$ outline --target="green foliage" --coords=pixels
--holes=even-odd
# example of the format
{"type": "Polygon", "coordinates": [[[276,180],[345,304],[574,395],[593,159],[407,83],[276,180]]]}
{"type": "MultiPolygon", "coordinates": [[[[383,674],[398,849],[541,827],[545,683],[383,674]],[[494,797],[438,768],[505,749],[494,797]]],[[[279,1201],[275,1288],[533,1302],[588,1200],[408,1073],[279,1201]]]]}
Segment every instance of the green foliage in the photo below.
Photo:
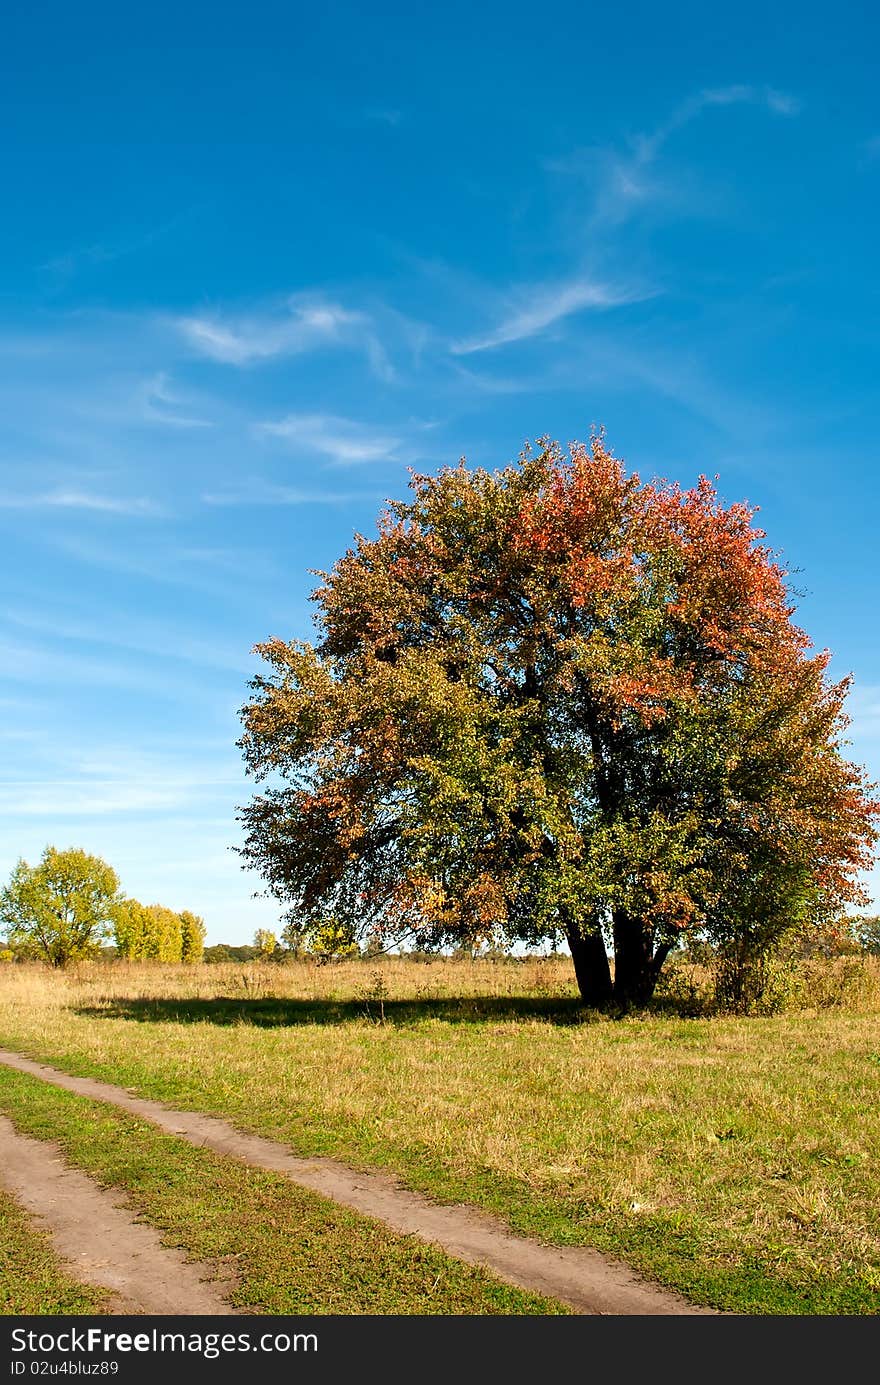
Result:
{"type": "Polygon", "coordinates": [[[297,958],[304,949],[306,942],[306,934],[298,921],[288,920],[281,932],[280,941],[288,956],[297,958]]]}
{"type": "Polygon", "coordinates": [[[657,1000],[661,1008],[681,1015],[705,1016],[722,1014],[766,1016],[810,1008],[822,1010],[869,1008],[876,1003],[878,975],[871,958],[859,952],[839,923],[837,927],[794,929],[761,954],[750,949],[748,945],[719,947],[697,940],[673,957],[658,986],[657,1000]]]}
{"type": "Polygon", "coordinates": [[[5,925],[8,942],[15,948],[33,952],[59,968],[77,959],[94,955],[103,939],[109,935],[119,897],[119,883],[115,871],[102,859],[75,848],[60,850],[48,845],[37,867],[31,867],[23,859],[18,862],[7,885],[0,894],[0,924],[5,925]]]}
{"type": "Polygon", "coordinates": [[[723,948],[717,954],[714,969],[714,995],[717,1006],[723,1012],[742,1015],[767,1015],[782,1012],[796,1003],[800,997],[798,960],[791,950],[778,944],[759,951],[750,945],[750,939],[742,939],[723,948]]]}
{"type": "Polygon", "coordinates": [[[243,962],[254,960],[258,955],[257,949],[249,945],[233,946],[226,944],[217,944],[204,949],[203,959],[206,963],[243,962]]]}
{"type": "Polygon", "coordinates": [[[228,944],[216,944],[204,949],[203,954],[203,961],[210,964],[233,961],[233,950],[228,944]]]}
{"type": "Polygon", "coordinates": [[[180,915],[166,906],[157,903],[146,906],[152,921],[151,936],[151,957],[155,960],[174,963],[182,961],[182,928],[180,915]]]}
{"type": "Polygon", "coordinates": [[[113,914],[113,924],[115,945],[119,956],[129,960],[148,960],[156,955],[152,942],[154,921],[148,909],[135,899],[123,898],[116,904],[113,914]]]}

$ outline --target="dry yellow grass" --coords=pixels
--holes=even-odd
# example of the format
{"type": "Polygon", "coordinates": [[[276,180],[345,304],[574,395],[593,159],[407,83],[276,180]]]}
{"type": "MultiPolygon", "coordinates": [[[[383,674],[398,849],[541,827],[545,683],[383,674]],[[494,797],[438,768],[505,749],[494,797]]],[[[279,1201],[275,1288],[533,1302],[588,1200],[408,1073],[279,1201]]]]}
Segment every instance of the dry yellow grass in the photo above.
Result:
{"type": "Polygon", "coordinates": [[[276,964],[255,961],[192,965],[98,960],[77,963],[57,971],[39,962],[0,966],[0,987],[5,997],[17,997],[18,1003],[55,1006],[118,998],[193,999],[232,996],[243,999],[292,998],[324,1002],[361,1000],[380,974],[394,999],[424,1001],[478,997],[544,997],[577,999],[570,959],[563,956],[471,961],[438,956],[426,962],[387,956],[371,960],[344,961],[326,964],[303,959],[276,964]]]}

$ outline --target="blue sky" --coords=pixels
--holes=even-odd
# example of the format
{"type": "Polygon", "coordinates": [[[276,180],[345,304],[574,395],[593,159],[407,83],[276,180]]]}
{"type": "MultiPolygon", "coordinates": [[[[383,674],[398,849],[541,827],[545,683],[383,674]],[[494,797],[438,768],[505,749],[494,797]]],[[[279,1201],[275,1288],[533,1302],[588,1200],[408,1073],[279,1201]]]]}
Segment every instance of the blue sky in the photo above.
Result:
{"type": "Polygon", "coordinates": [[[0,72],[2,211],[0,248],[0,877],[48,844],[84,846],[112,862],[129,894],[202,913],[211,941],[244,942],[278,915],[237,863],[235,809],[250,793],[235,743],[256,640],[309,636],[311,569],[329,567],[358,530],[370,533],[383,498],[405,493],[408,466],[506,465],[529,437],[585,438],[596,423],[632,468],[689,482],[718,472],[723,496],[756,504],[769,541],[798,573],[800,623],[854,681],[851,755],[880,779],[878,611],[880,120],[875,73],[879,23],[868,4],[724,6],[476,3],[269,5],[12,5],[5,13],[0,72]]]}

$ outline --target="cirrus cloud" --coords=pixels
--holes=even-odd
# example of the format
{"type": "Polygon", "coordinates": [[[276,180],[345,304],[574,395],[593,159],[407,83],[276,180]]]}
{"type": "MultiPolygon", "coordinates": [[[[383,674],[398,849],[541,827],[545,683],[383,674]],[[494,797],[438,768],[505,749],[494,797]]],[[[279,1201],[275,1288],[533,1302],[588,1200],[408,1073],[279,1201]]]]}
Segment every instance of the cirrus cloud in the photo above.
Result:
{"type": "Polygon", "coordinates": [[[302,354],[328,348],[345,348],[364,352],[375,374],[384,379],[393,379],[393,370],[368,314],[347,309],[337,303],[320,298],[292,296],[282,306],[238,315],[199,314],[180,317],[173,320],[176,330],[197,353],[221,364],[245,367],[285,356],[302,354]]]}

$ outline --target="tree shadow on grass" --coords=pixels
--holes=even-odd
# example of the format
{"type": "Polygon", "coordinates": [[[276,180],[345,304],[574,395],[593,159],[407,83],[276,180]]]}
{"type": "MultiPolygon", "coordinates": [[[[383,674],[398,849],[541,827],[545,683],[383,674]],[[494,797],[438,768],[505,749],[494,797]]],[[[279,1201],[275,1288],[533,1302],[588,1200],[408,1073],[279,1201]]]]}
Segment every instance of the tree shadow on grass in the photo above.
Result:
{"type": "Polygon", "coordinates": [[[334,1025],[363,1021],[401,1027],[436,1018],[448,1023],[510,1022],[539,1019],[557,1025],[577,1025],[599,1018],[596,1012],[586,1010],[576,997],[510,997],[478,996],[423,999],[387,999],[359,998],[344,1000],[218,997],[209,999],[119,998],[104,1004],[77,1007],[76,1013],[91,1019],[123,1019],[149,1023],[209,1023],[222,1026],[245,1025],[269,1028],[307,1024],[334,1025]]]}

